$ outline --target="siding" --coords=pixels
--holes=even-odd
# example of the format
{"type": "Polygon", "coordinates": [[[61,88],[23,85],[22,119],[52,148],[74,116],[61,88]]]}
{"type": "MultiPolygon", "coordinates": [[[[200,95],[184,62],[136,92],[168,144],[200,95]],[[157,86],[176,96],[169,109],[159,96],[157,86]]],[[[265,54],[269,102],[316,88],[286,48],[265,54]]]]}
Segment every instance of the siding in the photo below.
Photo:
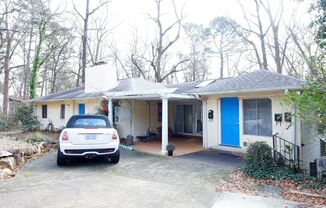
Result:
{"type": "Polygon", "coordinates": [[[85,103],[85,113],[88,114],[92,114],[96,113],[96,105],[97,107],[99,101],[97,99],[93,99],[91,100],[67,100],[63,101],[45,102],[35,103],[37,117],[41,124],[41,129],[45,129],[49,122],[50,121],[52,121],[55,127],[57,128],[61,126],[66,126],[66,124],[71,116],[74,115],[78,114],[78,104],[81,103],[85,103]],[[63,119],[60,118],[60,109],[62,104],[66,104],[65,114],[65,118],[63,119]],[[42,105],[47,105],[47,118],[42,118],[42,105]]]}
{"type": "Polygon", "coordinates": [[[301,127],[302,125],[302,142],[304,145],[302,148],[303,167],[306,169],[309,169],[309,163],[322,155],[321,154],[320,140],[313,137],[317,137],[313,134],[313,131],[311,127],[307,125],[302,122],[301,127]]]}
{"type": "MultiPolygon", "coordinates": [[[[287,140],[291,141],[298,144],[301,144],[300,133],[300,127],[295,128],[294,119],[291,125],[284,121],[284,112],[293,112],[292,108],[284,104],[283,99],[284,94],[278,93],[273,93],[271,94],[243,94],[240,96],[232,95],[232,97],[239,97],[239,117],[240,139],[240,147],[239,151],[244,151],[241,149],[245,149],[244,143],[252,143],[256,141],[264,141],[272,147],[272,137],[248,135],[243,135],[243,114],[242,103],[243,99],[252,98],[250,99],[270,98],[272,101],[272,130],[273,134],[279,132],[280,136],[287,140]],[[274,121],[274,113],[283,113],[283,120],[281,124],[277,124],[274,121]],[[295,142],[295,134],[297,139],[295,142]]],[[[220,114],[220,97],[212,96],[207,98],[207,110],[203,118],[207,120],[207,147],[215,147],[219,148],[221,143],[220,114]],[[214,119],[208,119],[207,117],[207,113],[210,109],[214,111],[214,119]]],[[[228,97],[227,95],[221,97],[228,97]]]]}

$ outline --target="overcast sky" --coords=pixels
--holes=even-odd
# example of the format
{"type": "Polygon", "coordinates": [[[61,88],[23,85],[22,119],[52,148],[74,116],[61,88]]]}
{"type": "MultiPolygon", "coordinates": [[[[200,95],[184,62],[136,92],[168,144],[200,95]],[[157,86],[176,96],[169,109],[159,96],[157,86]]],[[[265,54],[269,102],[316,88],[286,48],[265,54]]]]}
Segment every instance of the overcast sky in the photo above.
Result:
{"type": "MultiPolygon", "coordinates": [[[[110,34],[108,42],[114,40],[121,51],[127,50],[128,46],[132,39],[133,28],[137,28],[139,35],[144,38],[153,36],[153,26],[152,21],[148,18],[148,14],[154,14],[156,13],[154,0],[112,0],[109,4],[107,8],[97,13],[97,15],[103,15],[103,13],[108,13],[110,19],[108,27],[116,26],[112,34],[110,34]]],[[[183,13],[185,17],[184,23],[190,22],[207,25],[215,16],[226,16],[232,18],[241,24],[245,24],[243,19],[242,12],[237,0],[175,0],[178,8],[184,7],[183,13]]],[[[298,4],[296,0],[284,0],[284,8],[283,21],[287,23],[290,22],[301,24],[308,24],[310,20],[309,16],[307,12],[311,1],[307,0],[298,4]]],[[[162,10],[166,13],[164,17],[164,22],[174,21],[172,6],[169,0],[165,0],[163,6],[162,10]]],[[[84,14],[86,0],[73,0],[80,12],[84,14]]],[[[254,9],[253,4],[253,0],[240,0],[243,5],[248,9],[254,9]]],[[[214,66],[216,63],[210,63],[211,78],[216,77],[218,73],[214,66]]],[[[271,5],[275,12],[280,0],[270,0],[271,5]]],[[[67,0],[67,9],[73,11],[72,0],[67,0]]],[[[91,0],[91,8],[96,6],[100,0],[91,0]]],[[[263,17],[263,23],[268,24],[268,19],[263,17]]],[[[56,0],[51,3],[56,6],[60,2],[56,0]]],[[[182,40],[177,44],[181,44],[182,40]]],[[[183,47],[175,47],[179,49],[183,47]]]]}

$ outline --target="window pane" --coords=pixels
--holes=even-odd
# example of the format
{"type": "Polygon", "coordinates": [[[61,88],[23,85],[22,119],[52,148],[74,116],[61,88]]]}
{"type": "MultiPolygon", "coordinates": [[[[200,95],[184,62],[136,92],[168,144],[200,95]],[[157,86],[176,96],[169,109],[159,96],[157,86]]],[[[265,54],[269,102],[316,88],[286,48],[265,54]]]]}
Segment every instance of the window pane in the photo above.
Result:
{"type": "Polygon", "coordinates": [[[162,120],[162,103],[158,103],[157,106],[157,121],[161,122],[162,120]]]}
{"type": "Polygon", "coordinates": [[[120,107],[118,106],[113,106],[113,118],[114,122],[119,122],[119,113],[120,107]]]}
{"type": "Polygon", "coordinates": [[[197,133],[201,133],[202,131],[202,110],[201,105],[195,105],[196,109],[196,129],[197,133]]]}
{"type": "Polygon", "coordinates": [[[72,128],[106,128],[108,126],[105,120],[104,119],[96,118],[80,118],[76,119],[74,124],[73,124],[72,128]]]}
{"type": "Polygon", "coordinates": [[[192,105],[184,105],[184,132],[187,133],[193,133],[193,112],[192,105]]]}
{"type": "Polygon", "coordinates": [[[253,135],[257,135],[257,118],[256,105],[257,101],[253,99],[249,100],[243,100],[243,108],[244,126],[244,130],[243,128],[244,134],[253,135]]]}
{"type": "Polygon", "coordinates": [[[42,105],[42,118],[47,118],[47,105],[42,105]]]}
{"type": "Polygon", "coordinates": [[[63,119],[65,118],[65,104],[61,104],[60,113],[60,118],[63,119]]]}
{"type": "Polygon", "coordinates": [[[183,105],[176,105],[175,114],[175,130],[178,134],[179,133],[183,132],[183,114],[184,110],[183,105]]]}
{"type": "Polygon", "coordinates": [[[272,119],[271,104],[271,100],[269,99],[261,99],[257,100],[257,107],[258,117],[257,115],[258,121],[257,119],[258,127],[258,135],[263,136],[271,136],[272,134],[272,119]]]}

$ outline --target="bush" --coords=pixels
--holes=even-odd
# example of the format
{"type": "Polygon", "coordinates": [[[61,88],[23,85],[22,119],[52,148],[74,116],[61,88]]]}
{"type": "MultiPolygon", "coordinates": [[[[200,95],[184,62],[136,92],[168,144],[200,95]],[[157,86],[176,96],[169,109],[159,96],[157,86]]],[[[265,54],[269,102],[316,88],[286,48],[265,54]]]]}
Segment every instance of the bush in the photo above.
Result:
{"type": "Polygon", "coordinates": [[[32,143],[48,142],[52,142],[53,140],[52,138],[48,136],[38,132],[34,133],[30,136],[27,138],[26,142],[30,143],[34,144],[32,143]]]}
{"type": "Polygon", "coordinates": [[[22,105],[17,106],[14,112],[13,117],[14,121],[21,124],[25,131],[26,130],[30,130],[34,131],[39,129],[40,125],[39,120],[38,122],[37,116],[34,115],[34,111],[33,106],[29,105],[25,105],[21,104],[22,105]]]}
{"type": "Polygon", "coordinates": [[[271,149],[267,143],[263,142],[255,142],[249,146],[246,153],[244,158],[244,162],[245,162],[242,168],[244,173],[250,176],[260,179],[266,178],[270,178],[273,174],[276,169],[276,165],[273,158],[271,149]]]}
{"type": "Polygon", "coordinates": [[[2,115],[0,115],[0,131],[8,131],[18,129],[22,128],[21,127],[21,123],[19,122],[13,121],[15,120],[11,117],[7,118],[2,115]]]}

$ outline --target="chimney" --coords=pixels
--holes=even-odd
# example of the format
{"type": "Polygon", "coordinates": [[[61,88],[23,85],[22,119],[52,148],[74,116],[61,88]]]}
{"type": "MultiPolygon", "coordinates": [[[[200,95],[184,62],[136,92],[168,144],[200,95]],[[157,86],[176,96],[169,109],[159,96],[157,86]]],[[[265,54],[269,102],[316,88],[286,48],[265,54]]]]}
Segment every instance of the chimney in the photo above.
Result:
{"type": "Polygon", "coordinates": [[[108,64],[100,64],[90,67],[86,68],[85,75],[85,92],[87,93],[105,91],[109,90],[117,86],[118,83],[116,70],[108,64]]]}

